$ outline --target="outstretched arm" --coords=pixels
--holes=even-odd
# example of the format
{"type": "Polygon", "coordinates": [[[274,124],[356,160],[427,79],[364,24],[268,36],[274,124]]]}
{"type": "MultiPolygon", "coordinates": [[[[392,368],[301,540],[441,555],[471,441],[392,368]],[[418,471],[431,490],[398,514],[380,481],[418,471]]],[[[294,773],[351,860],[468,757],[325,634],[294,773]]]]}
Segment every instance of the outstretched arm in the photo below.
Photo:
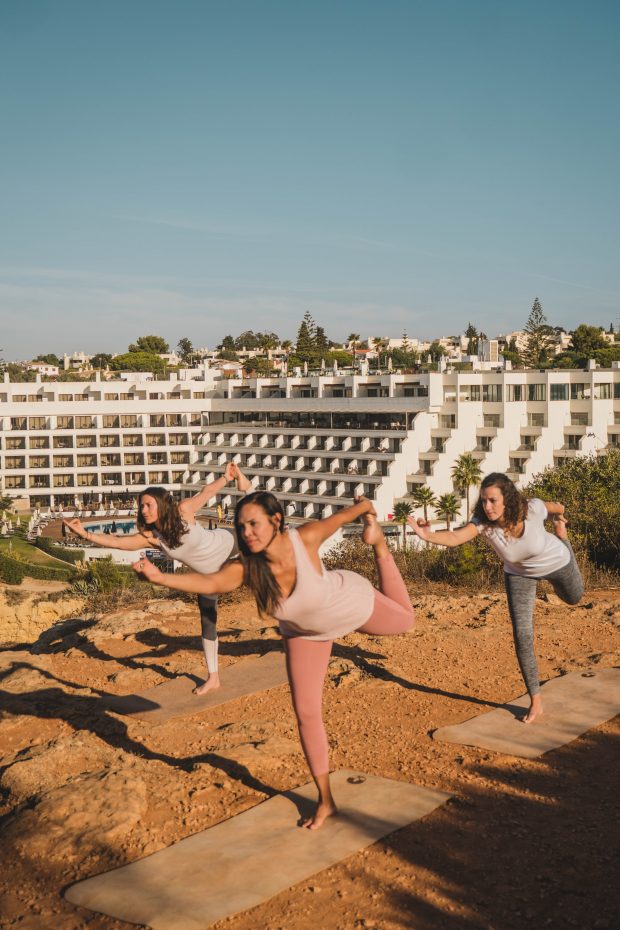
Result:
{"type": "Polygon", "coordinates": [[[455,547],[472,540],[478,535],[477,527],[472,523],[469,523],[465,526],[457,529],[448,531],[446,530],[430,531],[427,524],[423,521],[419,521],[412,517],[407,517],[407,522],[417,536],[427,542],[449,547],[455,547]]]}
{"type": "Polygon", "coordinates": [[[152,548],[159,547],[158,541],[153,537],[139,533],[122,536],[115,534],[94,533],[87,530],[78,518],[71,520],[63,520],[63,524],[75,535],[98,546],[128,551],[136,551],[148,547],[152,548]]]}
{"type": "Polygon", "coordinates": [[[133,570],[152,583],[175,590],[198,594],[211,595],[228,593],[241,586],[243,582],[244,572],[242,564],[237,561],[228,562],[217,572],[210,574],[202,574],[197,572],[177,574],[163,573],[147,559],[143,558],[132,565],[133,570]]]}
{"type": "Polygon", "coordinates": [[[343,526],[352,522],[367,513],[375,513],[373,503],[365,497],[359,497],[353,505],[344,508],[327,518],[316,521],[311,521],[299,527],[299,531],[305,543],[317,547],[343,526]]]}

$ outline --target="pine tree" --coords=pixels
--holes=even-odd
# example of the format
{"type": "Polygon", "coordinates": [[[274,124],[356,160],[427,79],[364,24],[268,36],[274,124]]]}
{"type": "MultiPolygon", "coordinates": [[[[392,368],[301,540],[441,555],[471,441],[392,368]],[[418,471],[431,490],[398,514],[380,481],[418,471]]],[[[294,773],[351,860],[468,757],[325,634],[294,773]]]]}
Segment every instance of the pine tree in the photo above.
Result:
{"type": "Polygon", "coordinates": [[[479,334],[475,326],[470,321],[464,335],[468,338],[467,349],[467,355],[477,355],[477,346],[479,334]]]}
{"type": "Polygon", "coordinates": [[[306,311],[303,318],[298,331],[295,354],[302,362],[312,362],[316,357],[316,348],[315,344],[316,334],[316,325],[309,311],[306,311]]]}
{"type": "Polygon", "coordinates": [[[524,329],[526,336],[526,342],[521,354],[526,365],[533,368],[546,363],[548,360],[550,348],[553,342],[553,330],[550,326],[544,313],[538,297],[536,297],[524,329]]]}
{"type": "Polygon", "coordinates": [[[315,347],[317,356],[323,357],[329,350],[329,341],[326,335],[323,327],[317,325],[315,333],[315,347]]]}

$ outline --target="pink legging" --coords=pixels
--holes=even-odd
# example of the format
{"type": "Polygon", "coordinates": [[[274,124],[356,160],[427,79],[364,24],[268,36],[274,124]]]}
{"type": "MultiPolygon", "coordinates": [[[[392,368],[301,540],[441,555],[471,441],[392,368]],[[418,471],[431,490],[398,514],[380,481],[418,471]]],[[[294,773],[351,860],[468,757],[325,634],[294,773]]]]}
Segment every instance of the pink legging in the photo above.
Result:
{"type": "MultiPolygon", "coordinates": [[[[295,637],[283,637],[289,682],[302,745],[312,775],[317,776],[329,772],[328,743],[322,715],[322,698],[324,681],[332,648],[332,640],[319,641],[295,637]]],[[[390,554],[377,560],[380,590],[375,590],[374,608],[370,618],[356,631],[376,635],[392,635],[404,632],[413,625],[414,615],[407,590],[393,558],[390,554]]]]}

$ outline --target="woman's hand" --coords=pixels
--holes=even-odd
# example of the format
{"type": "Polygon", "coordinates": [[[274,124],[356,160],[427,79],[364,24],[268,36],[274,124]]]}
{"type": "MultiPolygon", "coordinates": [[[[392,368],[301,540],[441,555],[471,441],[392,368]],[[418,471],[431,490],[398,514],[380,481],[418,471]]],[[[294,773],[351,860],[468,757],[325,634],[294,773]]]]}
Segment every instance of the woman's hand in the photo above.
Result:
{"type": "Polygon", "coordinates": [[[411,516],[407,516],[407,523],[413,530],[416,535],[421,539],[428,542],[430,538],[430,532],[428,528],[430,523],[421,518],[417,519],[411,516]]]}
{"type": "Polygon", "coordinates": [[[147,580],[152,583],[159,584],[163,584],[164,575],[150,560],[143,556],[140,560],[132,564],[132,568],[137,574],[141,575],[147,580]]]}
{"type": "Polygon", "coordinates": [[[224,473],[224,477],[228,483],[236,479],[236,466],[234,462],[227,462],[224,473]]]}
{"type": "Polygon", "coordinates": [[[73,533],[79,537],[86,539],[88,536],[88,531],[84,527],[80,520],[76,518],[71,520],[62,520],[63,525],[73,533]]]}
{"type": "Polygon", "coordinates": [[[357,505],[362,504],[366,505],[364,512],[365,515],[367,513],[376,516],[376,511],[373,504],[369,499],[362,495],[358,495],[354,497],[354,503],[357,505]]]}

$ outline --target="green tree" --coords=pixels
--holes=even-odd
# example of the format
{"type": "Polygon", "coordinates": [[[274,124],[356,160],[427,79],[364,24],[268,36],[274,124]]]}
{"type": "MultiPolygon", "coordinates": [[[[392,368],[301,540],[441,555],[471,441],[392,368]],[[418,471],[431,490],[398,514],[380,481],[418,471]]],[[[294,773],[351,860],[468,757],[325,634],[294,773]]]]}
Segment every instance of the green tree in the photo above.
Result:
{"type": "Polygon", "coordinates": [[[155,374],[163,374],[165,367],[165,363],[158,355],[146,352],[135,351],[119,355],[114,357],[110,364],[110,368],[115,371],[141,371],[152,372],[155,374]]]}
{"type": "Polygon", "coordinates": [[[260,332],[257,334],[258,346],[263,352],[267,352],[270,350],[276,349],[280,343],[278,335],[273,332],[260,332]]]}
{"type": "Polygon", "coordinates": [[[446,355],[446,351],[445,347],[435,340],[430,345],[428,354],[430,355],[433,362],[438,362],[440,358],[446,355]]]}
{"type": "Polygon", "coordinates": [[[219,351],[217,356],[219,359],[231,361],[239,361],[239,358],[237,354],[234,350],[227,349],[223,349],[219,351]]]}
{"type": "Polygon", "coordinates": [[[10,362],[6,364],[4,371],[9,375],[10,382],[20,383],[33,382],[36,380],[37,374],[35,371],[29,370],[23,366],[16,363],[10,362]]]}
{"type": "Polygon", "coordinates": [[[316,325],[309,311],[306,311],[303,318],[298,331],[295,349],[295,355],[303,362],[312,363],[316,358],[315,338],[316,332],[316,325]]]}
{"type": "Polygon", "coordinates": [[[94,369],[103,369],[108,368],[110,364],[112,359],[112,355],[107,353],[96,353],[91,359],[91,364],[94,369]]]}
{"type": "Polygon", "coordinates": [[[412,515],[413,509],[411,504],[407,501],[401,500],[394,505],[393,515],[394,521],[402,526],[402,542],[403,550],[406,546],[406,530],[407,518],[412,515]]]}
{"type": "Polygon", "coordinates": [[[41,362],[50,365],[60,367],[62,366],[61,360],[53,353],[46,354],[41,354],[36,357],[33,361],[41,362]]]}
{"type": "Polygon", "coordinates": [[[254,356],[247,359],[247,360],[244,364],[244,368],[248,373],[252,373],[259,376],[271,374],[273,367],[271,361],[264,356],[254,356]]]}
{"type": "Polygon", "coordinates": [[[424,521],[428,522],[428,507],[434,507],[437,503],[437,498],[433,491],[427,486],[422,486],[415,488],[411,495],[414,502],[415,506],[423,508],[424,521]]]}
{"type": "Polygon", "coordinates": [[[168,343],[162,337],[154,335],[140,336],[134,344],[128,345],[128,353],[137,353],[139,352],[157,354],[167,354],[170,350],[168,343]]]}
{"type": "Polygon", "coordinates": [[[465,494],[466,500],[466,515],[468,520],[470,515],[470,487],[479,485],[482,478],[482,471],[478,460],[470,453],[462,453],[456,460],[452,470],[452,477],[455,484],[459,491],[465,494]]]}
{"type": "Polygon", "coordinates": [[[226,335],[221,342],[217,347],[218,350],[222,350],[235,351],[235,338],[231,335],[226,335]]]}
{"type": "Polygon", "coordinates": [[[531,368],[535,368],[548,362],[551,352],[551,347],[554,342],[554,330],[548,323],[538,297],[536,297],[524,329],[526,335],[525,344],[521,353],[524,363],[531,368]]]}
{"type": "Polygon", "coordinates": [[[350,333],[348,338],[348,342],[351,346],[353,360],[354,365],[357,357],[356,352],[357,348],[360,338],[360,333],[350,333]]]}
{"type": "Polygon", "coordinates": [[[443,517],[446,521],[446,529],[450,530],[452,521],[457,517],[460,511],[460,502],[456,494],[449,492],[440,496],[435,507],[435,512],[439,517],[443,517]]]}
{"type": "Polygon", "coordinates": [[[323,327],[317,325],[315,333],[315,349],[318,357],[324,358],[329,350],[330,344],[323,327]]]}
{"type": "Polygon", "coordinates": [[[477,344],[480,337],[476,328],[470,321],[464,335],[468,338],[467,351],[467,355],[477,355],[477,344]]]}
{"type": "Polygon", "coordinates": [[[594,563],[617,571],[620,566],[620,535],[617,530],[620,525],[620,448],[611,448],[602,454],[565,459],[560,465],[546,470],[533,478],[532,482],[524,489],[527,496],[562,502],[565,508],[573,545],[583,548],[594,563]]]}
{"type": "Polygon", "coordinates": [[[587,360],[595,357],[595,351],[608,348],[608,344],[604,337],[602,328],[585,324],[580,324],[571,334],[571,343],[570,348],[578,355],[587,360]]]}
{"type": "Polygon", "coordinates": [[[178,353],[184,363],[188,364],[191,362],[194,351],[194,348],[190,339],[186,337],[182,337],[179,341],[177,347],[178,353]]]}
{"type": "Polygon", "coordinates": [[[419,363],[419,353],[411,348],[407,350],[400,348],[394,348],[391,352],[392,363],[394,367],[403,369],[412,368],[419,363]]]}
{"type": "Polygon", "coordinates": [[[259,336],[251,330],[249,330],[241,333],[235,340],[235,350],[245,350],[250,351],[258,349],[260,345],[259,336]]]}

